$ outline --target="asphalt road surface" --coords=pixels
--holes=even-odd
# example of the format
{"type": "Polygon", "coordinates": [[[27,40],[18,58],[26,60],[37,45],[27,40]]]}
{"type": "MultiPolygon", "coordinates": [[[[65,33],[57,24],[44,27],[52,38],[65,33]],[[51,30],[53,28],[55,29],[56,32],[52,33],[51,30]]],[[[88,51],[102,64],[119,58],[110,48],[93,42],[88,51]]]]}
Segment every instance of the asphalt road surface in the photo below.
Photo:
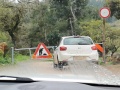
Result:
{"type": "Polygon", "coordinates": [[[55,79],[53,78],[62,79],[67,79],[65,78],[69,79],[80,80],[84,80],[95,83],[113,84],[117,84],[117,85],[119,84],[120,86],[120,77],[116,75],[107,69],[101,66],[91,62],[92,61],[79,61],[77,60],[69,62],[67,67],[64,67],[63,70],[60,70],[58,67],[57,69],[53,68],[53,64],[52,61],[42,60],[28,60],[26,61],[20,62],[16,64],[12,65],[6,65],[0,66],[0,75],[6,75],[13,76],[24,77],[41,78],[39,77],[44,78],[42,77],[47,78],[45,77],[50,78],[55,79]]]}

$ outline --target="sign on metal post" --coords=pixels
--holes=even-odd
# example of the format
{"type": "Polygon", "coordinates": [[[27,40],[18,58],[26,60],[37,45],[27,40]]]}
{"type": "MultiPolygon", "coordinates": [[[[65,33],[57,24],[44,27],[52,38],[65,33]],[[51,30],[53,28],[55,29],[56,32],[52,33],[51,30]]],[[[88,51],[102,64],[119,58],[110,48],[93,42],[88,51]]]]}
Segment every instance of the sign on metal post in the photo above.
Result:
{"type": "Polygon", "coordinates": [[[100,9],[99,14],[102,19],[103,17],[103,61],[106,62],[105,57],[105,24],[106,20],[105,19],[109,17],[110,17],[110,15],[111,13],[109,8],[105,7],[104,7],[100,9]]]}
{"type": "Polygon", "coordinates": [[[104,7],[100,9],[99,13],[101,18],[105,18],[103,19],[110,17],[110,9],[106,7],[104,7]]]}
{"type": "Polygon", "coordinates": [[[45,45],[44,43],[39,43],[36,49],[32,58],[35,59],[41,59],[48,58],[52,58],[52,55],[45,45]]]}

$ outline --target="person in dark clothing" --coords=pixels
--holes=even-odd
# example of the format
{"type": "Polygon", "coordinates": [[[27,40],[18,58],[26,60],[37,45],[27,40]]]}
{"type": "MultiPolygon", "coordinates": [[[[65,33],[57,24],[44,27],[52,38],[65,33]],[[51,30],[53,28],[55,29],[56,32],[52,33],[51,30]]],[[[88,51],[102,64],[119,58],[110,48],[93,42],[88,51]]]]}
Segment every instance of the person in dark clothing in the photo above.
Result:
{"type": "Polygon", "coordinates": [[[42,55],[43,49],[42,47],[39,51],[39,55],[42,55]]]}

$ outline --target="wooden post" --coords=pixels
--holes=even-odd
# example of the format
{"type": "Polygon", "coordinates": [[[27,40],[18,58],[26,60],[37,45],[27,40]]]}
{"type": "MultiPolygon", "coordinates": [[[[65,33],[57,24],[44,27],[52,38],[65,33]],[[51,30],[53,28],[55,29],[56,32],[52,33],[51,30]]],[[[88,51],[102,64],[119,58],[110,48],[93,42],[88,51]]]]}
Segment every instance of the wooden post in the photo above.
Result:
{"type": "Polygon", "coordinates": [[[105,52],[105,44],[106,46],[105,42],[106,40],[105,37],[106,39],[105,32],[105,18],[103,18],[103,60],[105,64],[106,62],[106,60],[105,55],[106,57],[105,52]]]}

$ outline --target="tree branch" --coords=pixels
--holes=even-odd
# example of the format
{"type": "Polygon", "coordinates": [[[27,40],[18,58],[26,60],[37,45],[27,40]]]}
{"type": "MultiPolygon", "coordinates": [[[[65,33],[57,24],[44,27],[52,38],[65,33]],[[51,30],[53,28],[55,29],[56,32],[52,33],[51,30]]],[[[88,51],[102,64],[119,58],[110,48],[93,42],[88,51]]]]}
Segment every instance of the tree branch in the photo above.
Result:
{"type": "Polygon", "coordinates": [[[14,17],[16,17],[16,22],[13,28],[12,27],[12,31],[15,31],[17,28],[20,22],[20,19],[18,14],[14,17]]]}

